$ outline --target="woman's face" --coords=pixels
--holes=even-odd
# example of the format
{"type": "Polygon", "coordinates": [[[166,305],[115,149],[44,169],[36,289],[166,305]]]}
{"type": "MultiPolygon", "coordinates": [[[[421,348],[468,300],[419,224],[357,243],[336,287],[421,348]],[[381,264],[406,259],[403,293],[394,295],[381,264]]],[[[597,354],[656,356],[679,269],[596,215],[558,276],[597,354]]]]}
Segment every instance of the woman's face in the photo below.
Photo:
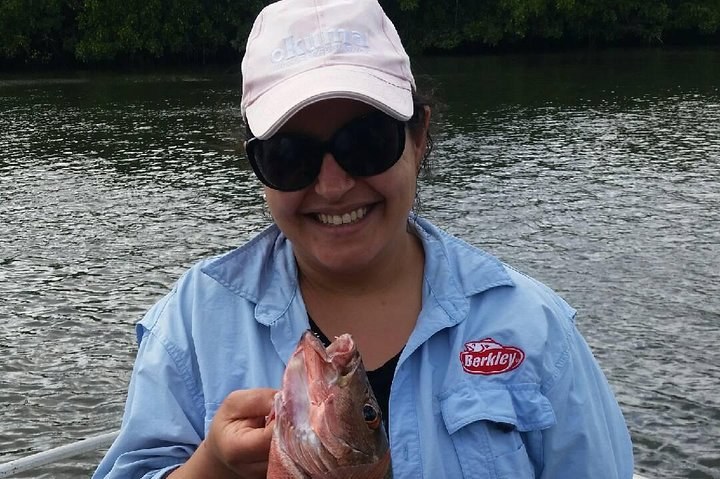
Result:
{"type": "MultiPolygon", "coordinates": [[[[369,177],[353,177],[346,173],[336,162],[331,153],[325,153],[319,176],[314,183],[300,191],[286,192],[265,188],[266,196],[270,211],[276,223],[291,241],[300,268],[307,272],[308,268],[320,273],[353,273],[394,258],[407,246],[408,236],[406,228],[408,214],[415,198],[417,174],[425,147],[425,134],[410,135],[406,129],[405,150],[396,164],[383,173],[369,177]]],[[[331,99],[312,104],[297,113],[282,127],[281,132],[300,132],[324,140],[329,139],[335,131],[353,119],[372,111],[372,107],[362,102],[344,99],[331,99]]]]}

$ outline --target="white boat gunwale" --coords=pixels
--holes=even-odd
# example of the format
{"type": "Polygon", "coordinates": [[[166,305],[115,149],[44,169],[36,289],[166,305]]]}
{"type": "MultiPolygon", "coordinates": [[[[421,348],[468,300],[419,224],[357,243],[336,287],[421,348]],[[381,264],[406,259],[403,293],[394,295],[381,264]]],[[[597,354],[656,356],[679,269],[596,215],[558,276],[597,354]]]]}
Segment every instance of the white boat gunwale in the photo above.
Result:
{"type": "MultiPolygon", "coordinates": [[[[19,473],[49,465],[56,462],[72,457],[104,448],[109,447],[118,435],[120,431],[113,431],[84,439],[77,442],[61,446],[37,453],[2,464],[0,464],[0,478],[10,477],[19,473]]],[[[644,476],[634,474],[632,479],[649,479],[644,476]]]]}

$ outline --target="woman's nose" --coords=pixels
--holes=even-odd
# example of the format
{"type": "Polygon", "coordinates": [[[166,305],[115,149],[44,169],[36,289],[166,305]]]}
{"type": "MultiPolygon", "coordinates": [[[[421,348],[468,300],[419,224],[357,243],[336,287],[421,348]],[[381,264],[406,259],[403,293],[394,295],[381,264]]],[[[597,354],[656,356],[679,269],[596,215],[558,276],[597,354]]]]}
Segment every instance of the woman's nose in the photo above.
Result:
{"type": "Polygon", "coordinates": [[[340,198],[355,185],[355,179],[344,170],[337,162],[331,153],[325,153],[319,174],[314,186],[316,193],[321,196],[329,200],[336,200],[340,198]]]}

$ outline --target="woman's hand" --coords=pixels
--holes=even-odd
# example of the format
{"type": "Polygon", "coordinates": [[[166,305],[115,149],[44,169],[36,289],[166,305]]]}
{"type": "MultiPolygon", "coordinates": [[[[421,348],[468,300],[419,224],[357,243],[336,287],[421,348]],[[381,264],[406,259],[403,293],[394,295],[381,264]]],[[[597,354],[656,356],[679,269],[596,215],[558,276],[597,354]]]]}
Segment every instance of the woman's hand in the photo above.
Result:
{"type": "Polygon", "coordinates": [[[254,389],[234,391],[225,398],[212,421],[208,435],[185,465],[177,469],[168,477],[173,479],[210,477],[215,478],[266,479],[268,460],[273,425],[265,425],[265,419],[271,411],[275,390],[263,388],[254,389]]]}
{"type": "Polygon", "coordinates": [[[266,476],[270,444],[272,435],[272,427],[265,424],[265,418],[270,412],[276,390],[270,389],[251,389],[235,391],[228,395],[219,408],[213,420],[206,440],[207,446],[214,456],[222,462],[224,466],[236,473],[239,478],[265,478],[266,476]]]}

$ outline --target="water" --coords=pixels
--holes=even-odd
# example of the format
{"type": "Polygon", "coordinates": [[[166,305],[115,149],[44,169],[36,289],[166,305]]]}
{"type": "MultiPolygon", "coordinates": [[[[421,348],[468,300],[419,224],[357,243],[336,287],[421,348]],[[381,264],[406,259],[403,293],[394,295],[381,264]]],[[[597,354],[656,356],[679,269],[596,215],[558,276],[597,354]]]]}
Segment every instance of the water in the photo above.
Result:
{"type": "MultiPolygon", "coordinates": [[[[634,439],[637,469],[657,478],[720,478],[720,333],[720,54],[713,52],[628,52],[416,60],[416,71],[433,74],[446,105],[437,125],[434,175],[422,184],[423,213],[446,229],[552,286],[579,310],[578,321],[617,394],[634,439]]],[[[267,224],[260,188],[242,158],[238,75],[205,71],[192,73],[145,75],[65,75],[61,78],[0,73],[0,463],[118,427],[135,350],[134,323],[194,261],[240,245],[267,224]]],[[[98,452],[18,477],[71,478],[88,476],[101,456],[98,452]]]]}

